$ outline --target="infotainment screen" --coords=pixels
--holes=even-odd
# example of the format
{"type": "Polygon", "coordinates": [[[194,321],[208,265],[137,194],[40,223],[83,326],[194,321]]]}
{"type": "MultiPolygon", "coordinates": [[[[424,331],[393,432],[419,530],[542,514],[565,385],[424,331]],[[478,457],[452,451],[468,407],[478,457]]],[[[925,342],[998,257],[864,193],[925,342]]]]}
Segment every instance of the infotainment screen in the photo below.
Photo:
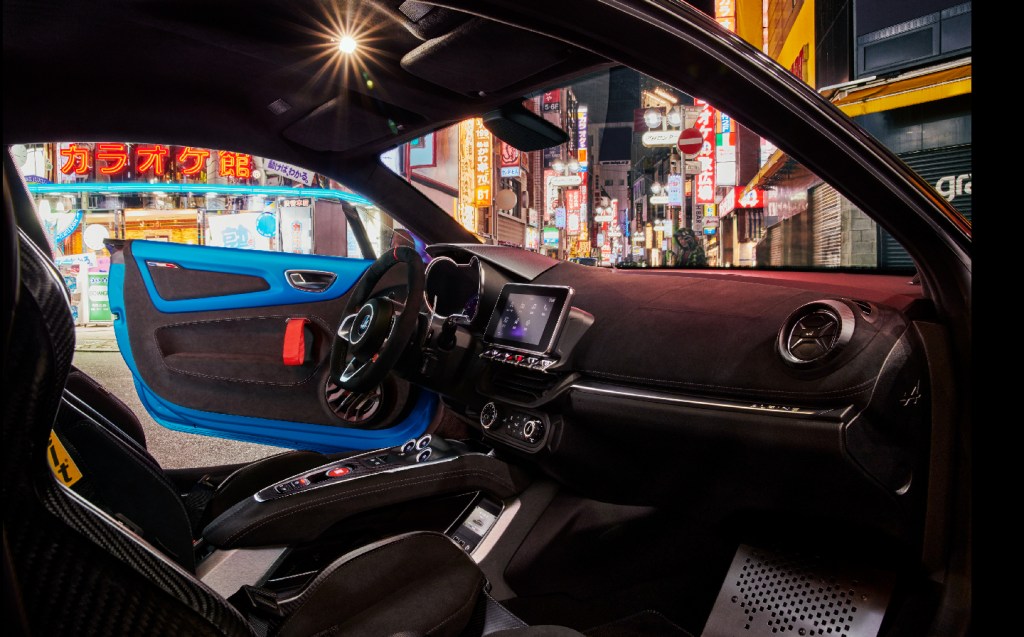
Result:
{"type": "Polygon", "coordinates": [[[568,312],[572,289],[568,287],[510,283],[504,286],[486,329],[486,341],[520,351],[545,354],[552,349],[564,314],[568,312]]]}

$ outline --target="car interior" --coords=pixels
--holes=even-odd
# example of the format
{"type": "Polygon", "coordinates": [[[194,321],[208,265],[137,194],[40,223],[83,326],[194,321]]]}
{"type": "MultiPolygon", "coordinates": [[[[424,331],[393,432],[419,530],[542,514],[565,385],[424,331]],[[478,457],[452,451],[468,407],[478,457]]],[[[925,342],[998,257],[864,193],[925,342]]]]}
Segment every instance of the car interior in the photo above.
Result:
{"type": "Polygon", "coordinates": [[[971,625],[970,227],[929,185],[807,87],[715,24],[699,7],[672,2],[540,3],[387,0],[276,3],[127,0],[102,4],[5,1],[4,44],[9,88],[4,94],[4,549],[5,625],[25,635],[213,635],[518,636],[967,635],[971,625]],[[526,152],[558,145],[565,133],[522,106],[524,99],[572,79],[623,65],[712,99],[827,180],[901,242],[916,263],[915,273],[787,269],[639,271],[557,260],[518,248],[486,244],[380,162],[380,154],[422,134],[477,116],[496,137],[526,152]],[[48,240],[10,145],[41,140],[117,138],[243,150],[328,174],[382,206],[414,237],[358,260],[279,253],[259,264],[209,247],[108,239],[115,332],[154,416],[217,424],[219,411],[268,426],[297,421],[321,442],[247,463],[167,469],[150,454],[138,413],[73,363],[75,328],[48,240]],[[358,24],[374,55],[359,65],[331,57],[342,24],[358,24]],[[287,268],[321,297],[267,283],[287,268]],[[230,333],[273,355],[270,362],[230,349],[230,333]],[[220,303],[221,296],[265,293],[275,301],[248,306],[220,303]],[[280,365],[281,339],[296,338],[295,362],[280,365]],[[370,414],[359,398],[375,391],[390,397],[370,414]],[[516,326],[527,316],[541,322],[531,335],[516,326]],[[362,446],[338,450],[339,431],[362,446]]]}

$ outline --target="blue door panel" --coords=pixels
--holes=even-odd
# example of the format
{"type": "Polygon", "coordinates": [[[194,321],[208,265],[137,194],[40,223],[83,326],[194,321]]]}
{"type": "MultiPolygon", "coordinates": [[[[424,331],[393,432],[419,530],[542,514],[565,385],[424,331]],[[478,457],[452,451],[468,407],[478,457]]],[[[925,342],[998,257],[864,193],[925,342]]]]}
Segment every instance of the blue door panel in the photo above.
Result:
{"type": "MultiPolygon", "coordinates": [[[[299,255],[142,241],[132,241],[132,252],[152,303],[160,311],[169,313],[297,304],[336,299],[348,291],[373,261],[311,255],[299,255]],[[174,263],[185,268],[263,277],[271,285],[270,289],[258,292],[175,301],[161,299],[148,272],[147,260],[174,263]],[[339,276],[328,289],[320,294],[292,289],[284,280],[284,270],[303,269],[334,272],[339,276]]],[[[268,419],[205,411],[178,405],[158,396],[144,381],[132,353],[124,294],[125,264],[111,263],[109,278],[109,297],[115,334],[121,353],[132,374],[136,390],[144,406],[156,422],[172,430],[269,445],[327,452],[373,449],[398,445],[423,433],[431,422],[438,403],[437,394],[423,391],[403,421],[388,429],[366,430],[268,419]]]]}
{"type": "Polygon", "coordinates": [[[203,246],[137,240],[132,242],[132,252],[153,305],[161,312],[168,313],[221,310],[298,304],[336,299],[348,292],[367,268],[372,264],[372,260],[203,246]],[[146,261],[176,264],[183,268],[214,272],[238,274],[260,277],[270,286],[267,290],[228,295],[168,301],[160,296],[150,274],[146,261]],[[314,270],[332,272],[338,276],[325,291],[313,292],[298,290],[287,283],[285,275],[286,270],[314,270]]]}

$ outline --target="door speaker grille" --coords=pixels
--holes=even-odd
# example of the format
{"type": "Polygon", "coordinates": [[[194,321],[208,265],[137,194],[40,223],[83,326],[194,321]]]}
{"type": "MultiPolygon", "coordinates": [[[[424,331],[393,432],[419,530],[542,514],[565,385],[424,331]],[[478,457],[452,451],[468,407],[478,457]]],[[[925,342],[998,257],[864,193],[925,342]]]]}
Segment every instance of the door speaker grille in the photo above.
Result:
{"type": "Polygon", "coordinates": [[[893,576],[888,573],[852,566],[842,566],[815,556],[770,551],[742,545],[738,549],[701,637],[720,637],[792,635],[802,637],[826,636],[833,637],[876,637],[893,588],[893,576]]]}

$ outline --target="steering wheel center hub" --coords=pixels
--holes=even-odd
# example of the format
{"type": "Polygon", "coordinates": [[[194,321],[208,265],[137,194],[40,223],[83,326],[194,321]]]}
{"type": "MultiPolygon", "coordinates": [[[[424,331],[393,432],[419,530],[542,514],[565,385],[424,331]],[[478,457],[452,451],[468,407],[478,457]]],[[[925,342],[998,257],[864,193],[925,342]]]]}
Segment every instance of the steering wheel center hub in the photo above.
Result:
{"type": "Polygon", "coordinates": [[[394,316],[394,308],[389,300],[378,298],[374,298],[365,303],[360,309],[353,320],[350,336],[351,349],[354,354],[372,354],[378,351],[390,333],[394,316]]]}

